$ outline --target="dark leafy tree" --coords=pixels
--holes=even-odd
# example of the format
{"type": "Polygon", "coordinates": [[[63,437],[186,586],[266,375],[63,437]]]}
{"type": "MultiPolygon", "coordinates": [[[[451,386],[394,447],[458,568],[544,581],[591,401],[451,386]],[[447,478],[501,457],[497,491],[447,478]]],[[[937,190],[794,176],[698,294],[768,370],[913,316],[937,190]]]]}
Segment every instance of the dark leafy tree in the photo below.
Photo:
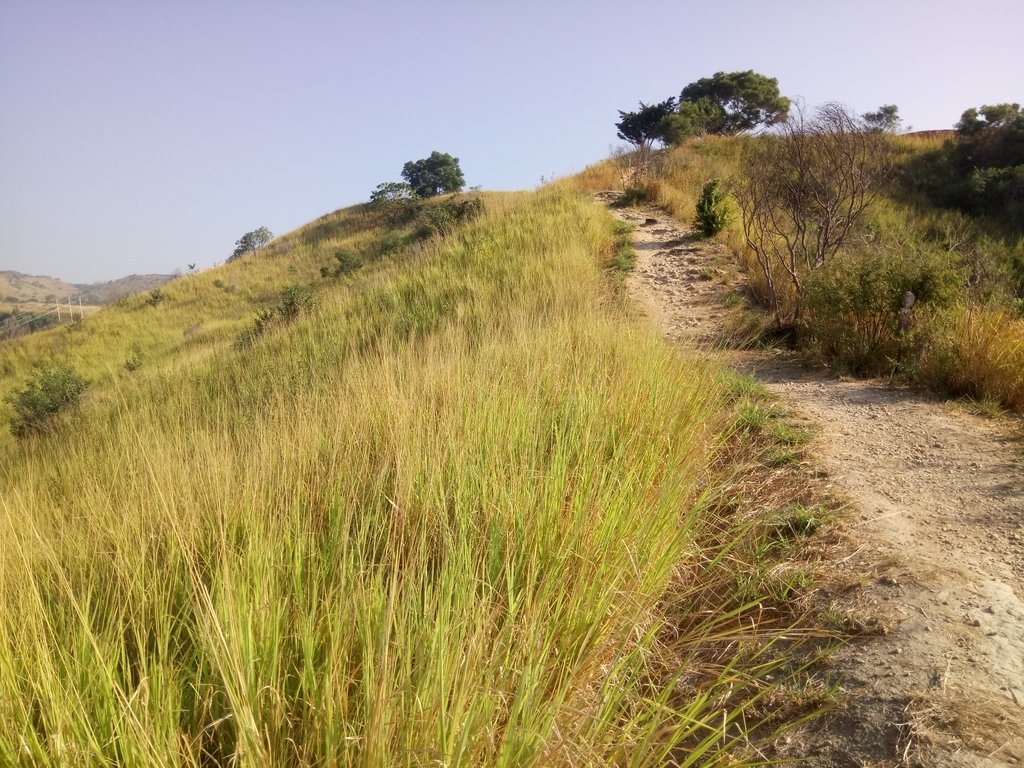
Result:
{"type": "Polygon", "coordinates": [[[703,98],[696,101],[680,103],[677,110],[664,118],[659,126],[663,143],[673,145],[678,145],[688,138],[705,135],[709,130],[720,118],[720,112],[717,105],[709,99],[703,98]]]}
{"type": "Polygon", "coordinates": [[[1019,232],[1024,216],[1024,113],[1018,104],[995,104],[965,110],[956,126],[956,138],[937,150],[923,154],[913,161],[902,179],[911,190],[924,192],[936,205],[959,209],[969,214],[996,216],[1019,232]]]}
{"type": "Polygon", "coordinates": [[[385,182],[378,185],[370,195],[370,204],[373,209],[382,213],[385,219],[393,224],[398,223],[410,217],[415,209],[416,197],[410,184],[399,182],[385,182]]]}
{"type": "Polygon", "coordinates": [[[703,78],[686,86],[680,95],[680,103],[695,103],[706,100],[704,109],[713,112],[713,119],[709,119],[704,128],[710,133],[727,135],[769,126],[785,121],[790,107],[790,100],[780,95],[777,79],[767,77],[750,70],[742,72],[718,72],[709,78],[703,78]]]}
{"type": "Polygon", "coordinates": [[[929,196],[940,205],[959,208],[970,214],[999,216],[1019,230],[1024,219],[1024,110],[1016,103],[989,105],[966,110],[956,126],[957,140],[949,143],[930,161],[929,167],[917,169],[917,175],[929,196]]]}
{"type": "Polygon", "coordinates": [[[250,232],[245,233],[235,244],[236,248],[228,260],[230,261],[263,248],[273,239],[273,235],[269,229],[264,226],[250,232]]]}
{"type": "Polygon", "coordinates": [[[446,193],[458,192],[465,186],[465,180],[458,159],[449,154],[433,151],[429,157],[415,161],[410,161],[405,163],[401,174],[417,197],[427,198],[446,193]]]}
{"type": "Polygon", "coordinates": [[[967,136],[979,133],[989,129],[1000,128],[1012,128],[1015,124],[1019,127],[1024,117],[1024,113],[1018,103],[1005,103],[993,105],[984,105],[980,109],[972,108],[965,111],[956,126],[957,133],[963,136],[967,136]]]}
{"type": "Polygon", "coordinates": [[[650,150],[654,142],[662,140],[661,124],[664,119],[675,110],[675,98],[670,98],[660,103],[648,105],[640,102],[639,109],[635,112],[626,112],[619,110],[620,120],[616,125],[618,137],[634,145],[640,151],[650,150]]]}
{"type": "Polygon", "coordinates": [[[400,182],[384,182],[380,184],[371,192],[370,199],[371,204],[387,203],[396,201],[407,200],[412,200],[415,196],[411,184],[400,182]]]}
{"type": "Polygon", "coordinates": [[[882,105],[877,111],[865,113],[862,117],[868,129],[876,132],[891,133],[895,133],[899,131],[902,121],[898,113],[898,106],[893,104],[888,105],[882,105]]]}
{"type": "Polygon", "coordinates": [[[952,148],[955,163],[959,172],[969,172],[977,170],[1010,169],[1024,166],[1024,112],[1018,104],[985,105],[978,110],[972,109],[966,110],[957,125],[958,141],[952,148]]]}

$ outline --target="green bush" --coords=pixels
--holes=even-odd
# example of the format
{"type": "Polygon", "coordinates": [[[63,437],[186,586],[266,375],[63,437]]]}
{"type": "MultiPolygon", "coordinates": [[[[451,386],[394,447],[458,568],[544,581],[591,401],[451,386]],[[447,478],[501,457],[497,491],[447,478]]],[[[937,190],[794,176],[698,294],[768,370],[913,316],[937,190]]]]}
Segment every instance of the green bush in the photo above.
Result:
{"type": "Polygon", "coordinates": [[[13,406],[16,415],[11,424],[11,433],[19,438],[48,431],[52,427],[54,418],[59,414],[77,407],[81,396],[90,383],[69,365],[60,363],[41,367],[34,373],[24,389],[15,392],[4,399],[13,406]]]}
{"type": "Polygon", "coordinates": [[[141,347],[138,343],[133,343],[130,348],[129,353],[124,365],[125,369],[129,372],[134,372],[142,368],[143,358],[141,347]]]}
{"type": "Polygon", "coordinates": [[[331,267],[321,267],[320,272],[321,276],[325,278],[335,277],[336,278],[359,269],[363,264],[363,260],[350,251],[343,249],[335,253],[336,264],[331,267]]]}
{"type": "Polygon", "coordinates": [[[654,190],[650,187],[644,186],[635,186],[626,188],[617,199],[614,205],[617,207],[629,207],[647,204],[652,202],[655,198],[654,190]]]}
{"type": "Polygon", "coordinates": [[[711,237],[721,232],[728,224],[731,218],[731,212],[726,195],[721,191],[721,180],[716,178],[705,184],[696,206],[696,223],[701,232],[707,237],[711,237]]]}
{"type": "Polygon", "coordinates": [[[386,255],[394,252],[402,248],[409,242],[410,238],[401,232],[396,230],[388,230],[378,241],[376,245],[378,255],[386,255]]]}
{"type": "Polygon", "coordinates": [[[379,212],[386,221],[393,225],[403,223],[409,220],[416,211],[417,203],[412,188],[409,184],[396,182],[385,182],[378,185],[370,195],[370,205],[371,209],[379,212]]]}
{"type": "Polygon", "coordinates": [[[280,302],[275,308],[276,313],[286,321],[293,320],[303,311],[311,307],[313,302],[313,295],[310,289],[304,286],[292,285],[282,291],[280,298],[280,302]]]}
{"type": "Polygon", "coordinates": [[[964,276],[960,268],[946,255],[937,253],[909,254],[892,251],[881,251],[868,254],[850,254],[835,259],[825,268],[814,271],[805,280],[804,315],[800,329],[801,342],[819,357],[857,374],[890,373],[908,358],[918,331],[913,322],[928,308],[949,306],[961,295],[964,276]],[[908,313],[903,310],[904,296],[908,291],[914,293],[915,303],[908,313]]]}
{"type": "Polygon", "coordinates": [[[922,192],[936,205],[957,208],[974,216],[991,216],[1001,221],[1010,229],[1019,233],[1024,209],[1024,112],[1018,104],[998,104],[965,110],[958,125],[955,139],[946,142],[942,148],[915,156],[905,164],[903,183],[908,190],[922,192]]]}
{"type": "Polygon", "coordinates": [[[276,313],[274,308],[266,308],[258,311],[256,317],[250,325],[248,326],[239,334],[234,343],[235,349],[244,349],[252,346],[259,337],[263,335],[269,327],[276,313]]]}
{"type": "Polygon", "coordinates": [[[311,290],[305,286],[293,285],[283,290],[280,295],[278,303],[272,307],[260,309],[252,323],[243,330],[236,338],[233,346],[237,349],[245,349],[253,345],[278,319],[287,322],[291,321],[314,305],[314,296],[311,290]]]}
{"type": "Polygon", "coordinates": [[[484,212],[484,204],[481,198],[477,197],[463,198],[459,196],[453,196],[435,205],[426,206],[423,211],[422,228],[426,235],[446,235],[455,230],[458,226],[479,216],[484,212]]]}

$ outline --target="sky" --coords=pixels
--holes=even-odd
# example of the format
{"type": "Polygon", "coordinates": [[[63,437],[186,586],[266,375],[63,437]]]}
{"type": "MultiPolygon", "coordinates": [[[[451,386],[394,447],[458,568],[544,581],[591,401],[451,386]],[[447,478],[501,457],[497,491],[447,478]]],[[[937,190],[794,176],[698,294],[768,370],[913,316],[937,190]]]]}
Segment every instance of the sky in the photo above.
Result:
{"type": "Polygon", "coordinates": [[[0,0],[0,268],[87,283],[138,273],[169,273],[195,262],[201,269],[226,259],[243,233],[264,225],[279,235],[332,210],[367,200],[376,183],[400,179],[402,165],[437,150],[458,156],[468,184],[498,190],[535,188],[543,177],[571,174],[607,156],[616,140],[617,110],[676,96],[690,82],[718,71],[753,70],[778,79],[782,93],[811,105],[837,100],[860,114],[892,102],[913,129],[951,128],[967,107],[1024,100],[1024,0],[716,0],[507,0],[381,0],[370,2],[299,0],[71,0],[0,0]]]}

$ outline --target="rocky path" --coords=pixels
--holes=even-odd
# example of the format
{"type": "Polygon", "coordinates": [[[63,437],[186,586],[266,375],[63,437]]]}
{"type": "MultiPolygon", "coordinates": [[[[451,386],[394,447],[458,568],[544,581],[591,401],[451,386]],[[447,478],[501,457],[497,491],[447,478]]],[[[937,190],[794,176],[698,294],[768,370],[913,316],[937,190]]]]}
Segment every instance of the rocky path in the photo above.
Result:
{"type": "MultiPolygon", "coordinates": [[[[1004,426],[878,380],[843,380],[806,369],[787,355],[745,352],[728,354],[731,365],[755,375],[810,424],[815,436],[809,450],[852,503],[838,523],[853,541],[821,598],[884,631],[849,643],[831,658],[829,672],[840,682],[843,708],[781,746],[782,753],[823,768],[881,766],[1024,766],[1024,450],[1004,426]]],[[[725,284],[722,246],[709,244],[656,209],[615,210],[615,215],[635,225],[636,266],[628,289],[667,336],[681,343],[706,345],[719,335],[723,301],[734,289],[725,284]]]]}

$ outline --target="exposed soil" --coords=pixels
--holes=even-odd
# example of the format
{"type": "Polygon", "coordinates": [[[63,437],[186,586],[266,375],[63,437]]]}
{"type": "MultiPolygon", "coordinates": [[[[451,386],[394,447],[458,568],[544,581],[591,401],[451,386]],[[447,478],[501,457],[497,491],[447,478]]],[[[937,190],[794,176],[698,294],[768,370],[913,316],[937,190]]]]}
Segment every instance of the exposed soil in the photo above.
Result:
{"type": "MultiPolygon", "coordinates": [[[[835,617],[875,630],[851,640],[832,655],[824,672],[839,683],[840,709],[778,745],[779,756],[806,759],[806,764],[823,768],[880,766],[1024,766],[1024,452],[1006,423],[985,419],[900,386],[876,380],[847,380],[802,366],[794,356],[776,351],[725,352],[729,364],[756,376],[806,422],[815,435],[807,451],[851,502],[836,522],[851,543],[816,596],[835,617]]],[[[720,336],[725,298],[741,287],[723,246],[705,241],[655,208],[617,209],[614,215],[635,225],[636,268],[627,281],[629,290],[667,337],[682,343],[709,346],[720,336]]],[[[607,204],[612,195],[598,195],[607,204]]]]}

